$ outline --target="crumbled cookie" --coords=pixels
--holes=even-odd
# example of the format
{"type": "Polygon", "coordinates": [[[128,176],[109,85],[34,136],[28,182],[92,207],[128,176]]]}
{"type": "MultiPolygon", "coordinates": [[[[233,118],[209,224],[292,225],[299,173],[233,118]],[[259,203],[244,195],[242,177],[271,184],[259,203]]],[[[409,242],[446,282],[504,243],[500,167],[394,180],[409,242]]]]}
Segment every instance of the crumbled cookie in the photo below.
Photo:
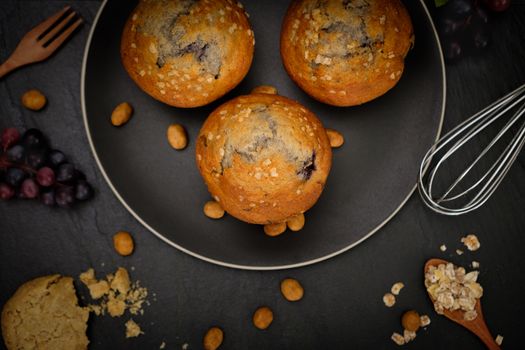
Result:
{"type": "Polygon", "coordinates": [[[89,315],[88,309],[79,307],[77,298],[71,277],[65,277],[58,275],[51,275],[37,278],[27,282],[20,286],[13,296],[7,302],[2,309],[1,322],[2,333],[7,349],[11,350],[18,349],[51,349],[56,350],[87,349],[89,341],[86,335],[87,323],[89,315]]]}
{"type": "Polygon", "coordinates": [[[421,315],[420,317],[420,321],[421,327],[425,327],[429,325],[431,322],[431,320],[428,315],[421,315]]]}
{"type": "Polygon", "coordinates": [[[125,325],[126,329],[126,338],[138,337],[140,335],[144,334],[140,327],[133,319],[129,319],[126,323],[125,325]]]}
{"type": "Polygon", "coordinates": [[[440,247],[440,250],[443,252],[445,252],[447,249],[446,245],[444,244],[443,243],[440,247]]]}
{"type": "Polygon", "coordinates": [[[499,345],[501,346],[503,341],[504,337],[498,334],[496,338],[495,337],[495,342],[499,345]]]}
{"type": "Polygon", "coordinates": [[[475,251],[479,249],[480,247],[480,243],[477,236],[473,234],[470,234],[466,236],[461,238],[461,242],[466,246],[469,251],[475,251]]]}

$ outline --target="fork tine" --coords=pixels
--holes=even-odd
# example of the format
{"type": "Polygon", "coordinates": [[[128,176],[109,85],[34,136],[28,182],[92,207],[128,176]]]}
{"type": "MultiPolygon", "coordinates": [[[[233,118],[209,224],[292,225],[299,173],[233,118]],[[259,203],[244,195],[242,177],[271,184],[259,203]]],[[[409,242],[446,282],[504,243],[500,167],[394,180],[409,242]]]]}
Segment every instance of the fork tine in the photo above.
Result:
{"type": "Polygon", "coordinates": [[[51,53],[57,49],[73,32],[83,21],[82,18],[80,18],[76,21],[70,26],[54,40],[44,49],[48,50],[51,53]]]}
{"type": "Polygon", "coordinates": [[[75,16],[76,16],[76,12],[73,11],[65,18],[55,26],[42,38],[39,41],[45,45],[45,44],[49,41],[67,24],[68,24],[71,19],[75,16]]]}
{"type": "Polygon", "coordinates": [[[65,13],[72,7],[68,5],[58,12],[45,20],[32,29],[28,34],[34,35],[36,37],[40,36],[43,33],[56,21],[65,13]]]}

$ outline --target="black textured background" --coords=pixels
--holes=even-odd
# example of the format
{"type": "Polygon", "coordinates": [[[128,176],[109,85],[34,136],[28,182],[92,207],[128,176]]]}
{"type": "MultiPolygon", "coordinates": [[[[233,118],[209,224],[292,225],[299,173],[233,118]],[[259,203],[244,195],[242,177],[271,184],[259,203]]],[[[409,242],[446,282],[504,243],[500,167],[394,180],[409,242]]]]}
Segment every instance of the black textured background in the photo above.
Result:
{"type": "MultiPolygon", "coordinates": [[[[89,28],[100,4],[96,1],[18,1],[2,0],[0,4],[0,60],[6,59],[24,33],[37,22],[69,3],[86,19],[86,24],[58,54],[46,62],[21,69],[0,81],[0,127],[13,126],[21,128],[38,127],[48,135],[56,147],[64,150],[97,188],[97,197],[89,203],[70,211],[52,210],[37,203],[21,201],[0,202],[0,305],[4,303],[21,283],[36,276],[55,273],[75,276],[92,265],[100,273],[113,272],[117,266],[134,267],[130,274],[150,290],[151,306],[145,308],[144,316],[134,318],[147,334],[127,341],[124,336],[124,323],[128,318],[91,317],[89,331],[92,349],[157,349],[164,340],[168,349],[178,349],[187,342],[190,349],[201,349],[201,338],[210,325],[219,325],[225,332],[224,349],[393,349],[398,347],[389,339],[392,332],[401,330],[399,319],[405,309],[413,308],[430,315],[433,323],[405,348],[417,349],[483,349],[482,344],[465,330],[434,313],[422,285],[422,266],[429,257],[442,257],[466,266],[473,260],[481,261],[480,281],[485,291],[482,302],[489,329],[505,336],[504,349],[522,349],[525,284],[523,279],[525,264],[522,251],[525,246],[523,209],[525,205],[525,157],[522,153],[506,179],[487,205],[476,212],[459,218],[442,217],[427,210],[417,196],[413,196],[402,210],[385,228],[351,251],[323,263],[294,270],[271,272],[253,272],[228,269],[202,262],[165,245],[137,223],[112,194],[97,168],[87,143],[80,108],[80,70],[83,51],[89,28]],[[133,233],[137,249],[132,257],[122,258],[113,252],[111,237],[116,230],[127,230],[133,233]],[[300,279],[306,291],[304,299],[297,303],[288,303],[279,294],[279,280],[289,276],[300,279]],[[23,91],[37,87],[47,95],[49,103],[45,110],[35,113],[21,108],[19,101],[23,91]],[[275,320],[267,331],[259,331],[251,325],[251,314],[259,305],[268,305],[274,310],[275,320]],[[482,245],[479,251],[458,256],[453,251],[461,247],[460,237],[469,232],[477,233],[482,245]],[[395,281],[403,281],[406,285],[393,308],[387,309],[380,299],[395,281]],[[439,246],[443,243],[450,247],[446,253],[440,253],[439,246]]],[[[493,45],[482,55],[469,58],[447,68],[447,102],[445,131],[496,98],[525,82],[525,5],[516,1],[509,11],[492,19],[493,45]]],[[[87,292],[81,286],[80,295],[87,292]]]]}

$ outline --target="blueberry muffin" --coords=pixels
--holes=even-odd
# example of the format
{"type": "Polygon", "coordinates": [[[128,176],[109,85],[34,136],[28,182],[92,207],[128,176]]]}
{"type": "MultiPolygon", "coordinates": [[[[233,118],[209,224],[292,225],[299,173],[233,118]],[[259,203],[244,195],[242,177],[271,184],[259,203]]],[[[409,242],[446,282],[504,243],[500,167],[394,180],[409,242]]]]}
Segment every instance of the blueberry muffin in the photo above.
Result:
{"type": "Polygon", "coordinates": [[[238,97],[220,106],[208,117],[199,133],[196,148],[196,161],[200,172],[211,194],[229,214],[245,222],[264,225],[284,222],[293,217],[306,211],[315,204],[322,192],[330,170],[332,159],[332,152],[324,127],[315,115],[298,103],[287,98],[270,93],[254,93],[238,97]]]}
{"type": "Polygon", "coordinates": [[[58,275],[52,275],[37,278],[27,282],[19,287],[15,293],[3,307],[1,318],[2,335],[7,349],[11,350],[18,349],[83,350],[88,348],[89,341],[86,334],[89,311],[85,308],[79,308],[72,278],[58,275]]]}
{"type": "Polygon", "coordinates": [[[178,107],[196,107],[205,105],[219,98],[238,85],[248,72],[253,58],[255,40],[247,16],[240,3],[228,0],[141,0],[128,19],[123,32],[120,51],[123,64],[128,73],[141,89],[156,99],[170,105],[178,107]]]}
{"type": "Polygon", "coordinates": [[[292,79],[308,94],[321,102],[337,106],[350,106],[362,104],[381,96],[397,84],[404,70],[404,59],[414,43],[413,29],[408,12],[400,0],[294,0],[288,9],[283,23],[281,35],[281,54],[285,68],[292,79]]]}

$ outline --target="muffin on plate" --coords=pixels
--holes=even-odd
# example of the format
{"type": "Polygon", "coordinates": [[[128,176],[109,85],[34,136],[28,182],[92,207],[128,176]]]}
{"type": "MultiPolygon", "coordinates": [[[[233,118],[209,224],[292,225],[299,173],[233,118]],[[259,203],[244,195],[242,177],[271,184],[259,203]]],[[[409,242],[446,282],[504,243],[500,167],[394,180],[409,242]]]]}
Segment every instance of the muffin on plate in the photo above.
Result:
{"type": "Polygon", "coordinates": [[[272,93],[252,93],[226,102],[211,113],[200,130],[196,147],[196,161],[200,172],[211,194],[229,214],[245,222],[265,225],[284,222],[297,215],[303,213],[315,204],[322,192],[330,170],[332,159],[331,147],[323,125],[315,115],[297,102],[272,93]]]}
{"type": "Polygon", "coordinates": [[[337,106],[350,106],[362,104],[381,96],[397,84],[404,70],[404,59],[415,42],[411,20],[406,9],[400,0],[294,0],[289,7],[283,23],[281,34],[281,54],[285,69],[293,80],[308,94],[321,102],[337,106]]]}
{"type": "Polygon", "coordinates": [[[140,88],[156,99],[170,105],[178,107],[196,107],[205,105],[219,98],[238,85],[248,72],[253,58],[255,40],[247,16],[241,4],[230,0],[141,0],[128,19],[123,32],[120,51],[123,64],[127,72],[140,88]]]}

